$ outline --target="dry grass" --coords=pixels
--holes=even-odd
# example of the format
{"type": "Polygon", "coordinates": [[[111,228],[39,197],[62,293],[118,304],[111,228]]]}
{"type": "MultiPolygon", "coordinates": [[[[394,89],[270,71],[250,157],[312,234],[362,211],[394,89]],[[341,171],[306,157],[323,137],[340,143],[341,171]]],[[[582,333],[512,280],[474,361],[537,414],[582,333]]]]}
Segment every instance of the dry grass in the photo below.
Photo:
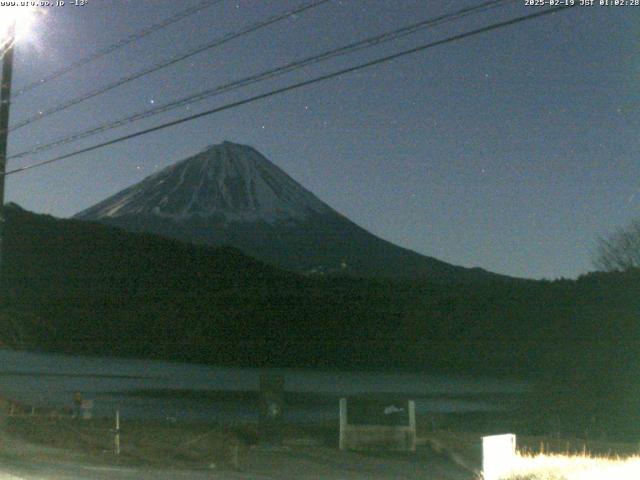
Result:
{"type": "Polygon", "coordinates": [[[123,423],[120,437],[121,443],[121,453],[118,457],[114,453],[113,425],[111,421],[102,420],[82,421],[66,418],[49,418],[37,417],[8,417],[4,423],[4,430],[8,435],[30,444],[43,447],[43,452],[49,452],[51,456],[57,452],[81,456],[108,463],[182,466],[186,467],[218,465],[234,468],[241,467],[249,443],[244,432],[207,425],[172,424],[168,422],[130,421],[123,423]]]}
{"type": "Polygon", "coordinates": [[[640,456],[625,458],[616,458],[594,457],[587,455],[561,455],[545,454],[531,455],[521,454],[516,456],[511,469],[512,473],[504,477],[504,480],[629,480],[640,480],[640,456]]]}
{"type": "MultiPolygon", "coordinates": [[[[77,420],[64,415],[56,417],[23,415],[6,417],[0,430],[12,439],[21,441],[20,447],[13,448],[13,453],[34,459],[61,460],[81,457],[93,462],[109,464],[183,467],[188,468],[199,468],[215,466],[219,468],[241,469],[246,465],[248,452],[252,445],[268,440],[258,425],[248,423],[231,427],[191,423],[123,419],[121,426],[121,455],[115,456],[114,451],[113,419],[77,420]]],[[[282,430],[283,442],[290,445],[308,445],[337,446],[338,431],[334,424],[325,425],[287,426],[282,430]]],[[[7,452],[0,437],[0,453],[7,452]]]]}
{"type": "MultiPolygon", "coordinates": [[[[504,480],[640,480],[640,463],[639,448],[637,444],[587,440],[571,438],[557,439],[548,437],[518,436],[517,440],[519,452],[516,461],[514,473],[504,480]]],[[[421,438],[436,451],[446,455],[456,463],[470,471],[477,472],[482,471],[482,457],[481,434],[440,430],[424,434],[421,438]]]]}

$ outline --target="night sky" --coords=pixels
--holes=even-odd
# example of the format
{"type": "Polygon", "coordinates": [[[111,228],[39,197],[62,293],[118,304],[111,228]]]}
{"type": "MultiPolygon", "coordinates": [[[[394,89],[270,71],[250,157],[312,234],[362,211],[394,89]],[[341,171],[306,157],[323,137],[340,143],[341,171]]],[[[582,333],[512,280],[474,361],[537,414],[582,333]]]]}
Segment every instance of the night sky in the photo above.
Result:
{"type": "MultiPolygon", "coordinates": [[[[574,277],[591,269],[590,258],[596,239],[640,214],[640,7],[593,7],[580,7],[449,44],[333,80],[317,84],[7,178],[7,199],[31,210],[66,218],[168,165],[225,140],[251,145],[331,206],[375,234],[397,244],[457,265],[478,266],[500,273],[531,278],[574,277]]],[[[455,0],[335,0],[189,59],[11,133],[9,154],[205,89],[391,29],[480,2],[455,0]]],[[[286,0],[223,0],[218,4],[13,100],[12,124],[126,75],[301,4],[286,0]]],[[[200,1],[150,0],[90,0],[86,7],[53,7],[37,22],[35,35],[17,46],[13,91],[200,1]]],[[[321,64],[148,119],[38,155],[9,162],[9,169],[36,162],[127,133],[351,65],[542,8],[525,6],[523,0],[506,7],[321,64]]]]}

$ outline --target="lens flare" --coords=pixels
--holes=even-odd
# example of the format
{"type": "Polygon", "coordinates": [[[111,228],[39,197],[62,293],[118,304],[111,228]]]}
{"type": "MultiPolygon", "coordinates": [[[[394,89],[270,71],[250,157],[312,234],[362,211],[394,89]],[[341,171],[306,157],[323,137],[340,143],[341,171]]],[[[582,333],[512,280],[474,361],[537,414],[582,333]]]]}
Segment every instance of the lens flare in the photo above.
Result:
{"type": "Polygon", "coordinates": [[[19,6],[2,6],[0,9],[0,48],[6,48],[12,40],[9,38],[11,26],[15,24],[15,36],[13,41],[18,42],[29,39],[33,30],[36,16],[39,12],[35,7],[19,6]]]}

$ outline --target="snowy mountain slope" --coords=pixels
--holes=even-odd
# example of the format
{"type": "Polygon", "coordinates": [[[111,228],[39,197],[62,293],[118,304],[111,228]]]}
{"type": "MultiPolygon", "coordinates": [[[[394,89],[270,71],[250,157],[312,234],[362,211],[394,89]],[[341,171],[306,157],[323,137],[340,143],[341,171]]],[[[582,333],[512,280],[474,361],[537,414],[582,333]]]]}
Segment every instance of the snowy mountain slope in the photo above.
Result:
{"type": "Polygon", "coordinates": [[[180,221],[194,216],[207,217],[221,217],[230,222],[252,222],[261,220],[270,224],[289,219],[304,219],[312,213],[321,214],[329,213],[331,209],[292,179],[284,172],[251,147],[224,142],[220,145],[213,146],[193,157],[172,165],[77,215],[78,218],[92,219],[115,218],[130,215],[154,215],[180,221]]]}
{"type": "Polygon", "coordinates": [[[254,149],[248,146],[224,142],[167,168],[77,214],[75,218],[103,223],[133,231],[147,232],[197,244],[234,246],[265,262],[302,273],[340,273],[360,276],[425,278],[436,281],[464,281],[500,277],[482,270],[457,267],[394,245],[371,234],[329,207],[254,149]]]}

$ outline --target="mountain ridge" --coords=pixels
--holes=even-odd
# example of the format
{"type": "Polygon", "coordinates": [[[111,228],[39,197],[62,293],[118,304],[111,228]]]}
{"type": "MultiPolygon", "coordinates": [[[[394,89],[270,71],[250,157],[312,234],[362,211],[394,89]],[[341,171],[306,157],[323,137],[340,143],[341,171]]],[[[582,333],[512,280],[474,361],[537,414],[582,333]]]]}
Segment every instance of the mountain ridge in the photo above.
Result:
{"type": "Polygon", "coordinates": [[[403,278],[421,278],[443,282],[461,282],[482,280],[486,278],[512,278],[492,273],[479,268],[467,268],[450,264],[396,245],[372,234],[326,204],[252,147],[228,142],[209,147],[156,173],[75,215],[75,219],[98,222],[136,232],[147,232],[192,243],[215,246],[228,245],[236,247],[249,255],[267,263],[300,273],[338,273],[356,276],[403,278]]]}
{"type": "Polygon", "coordinates": [[[225,142],[221,144],[210,146],[193,156],[173,164],[91,207],[77,214],[74,218],[115,218],[132,214],[148,214],[180,220],[193,216],[223,216],[228,221],[252,221],[261,220],[271,223],[290,219],[303,218],[310,212],[323,214],[333,210],[310,192],[302,188],[286,173],[249,146],[225,142]]]}

